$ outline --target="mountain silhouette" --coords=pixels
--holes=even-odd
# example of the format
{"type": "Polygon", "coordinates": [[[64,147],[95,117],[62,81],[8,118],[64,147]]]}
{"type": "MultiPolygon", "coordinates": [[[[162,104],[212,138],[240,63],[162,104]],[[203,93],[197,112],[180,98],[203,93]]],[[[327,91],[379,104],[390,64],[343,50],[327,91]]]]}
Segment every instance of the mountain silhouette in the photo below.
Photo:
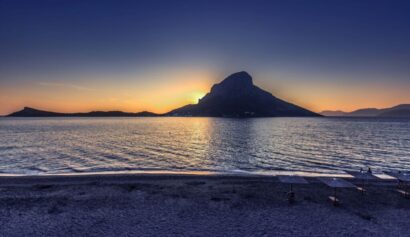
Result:
{"type": "Polygon", "coordinates": [[[24,107],[23,110],[18,111],[8,115],[8,116],[13,117],[51,117],[64,116],[64,114],[62,113],[50,112],[36,109],[28,107],[24,107]]]}
{"type": "Polygon", "coordinates": [[[275,117],[279,116],[284,117],[295,117],[322,116],[298,106],[287,102],[275,97],[270,93],[261,89],[253,84],[252,77],[246,72],[242,71],[233,74],[229,76],[221,82],[212,86],[211,91],[199,100],[198,104],[193,104],[187,105],[164,114],[157,114],[145,111],[137,113],[128,113],[120,111],[96,111],[85,113],[61,113],[45,111],[27,107],[20,111],[13,113],[7,116],[14,117],[106,117],[130,117],[153,116],[192,116],[215,117],[275,117]]]}
{"type": "Polygon", "coordinates": [[[145,111],[137,113],[130,113],[119,111],[94,111],[86,113],[61,113],[45,111],[32,108],[28,107],[24,107],[24,109],[20,111],[7,115],[10,117],[148,117],[157,116],[159,115],[151,112],[145,111]]]}
{"type": "Polygon", "coordinates": [[[335,111],[329,111],[329,110],[321,112],[322,115],[327,116],[336,116],[357,117],[403,117],[410,118],[410,104],[402,104],[389,108],[379,109],[373,108],[359,109],[351,112],[335,111]]]}
{"type": "Polygon", "coordinates": [[[294,117],[299,116],[303,117],[308,116],[321,116],[304,108],[303,108],[277,98],[270,93],[261,89],[253,84],[252,77],[246,72],[242,71],[233,74],[229,76],[221,82],[212,86],[211,91],[199,100],[198,104],[193,104],[187,105],[169,112],[165,115],[174,116],[199,116],[222,117],[268,117],[285,116],[294,117]]]}

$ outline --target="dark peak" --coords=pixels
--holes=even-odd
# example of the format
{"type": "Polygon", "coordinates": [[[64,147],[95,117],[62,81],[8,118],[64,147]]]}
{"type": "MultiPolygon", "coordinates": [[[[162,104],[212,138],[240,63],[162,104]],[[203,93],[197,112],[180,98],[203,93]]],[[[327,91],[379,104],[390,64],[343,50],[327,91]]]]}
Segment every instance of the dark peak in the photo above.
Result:
{"type": "Polygon", "coordinates": [[[248,73],[244,71],[240,71],[232,74],[226,78],[220,83],[221,85],[226,84],[230,84],[247,85],[253,85],[252,78],[248,73]]]}
{"type": "Polygon", "coordinates": [[[26,107],[28,106],[25,107],[21,110],[18,112],[29,113],[40,113],[47,112],[47,113],[50,111],[46,111],[41,109],[31,108],[33,107],[26,107]]]}
{"type": "Polygon", "coordinates": [[[41,111],[39,110],[34,108],[28,107],[24,107],[22,111],[41,111]]]}
{"type": "Polygon", "coordinates": [[[232,74],[219,83],[214,85],[211,89],[211,93],[216,94],[238,93],[239,92],[250,91],[250,90],[253,86],[252,78],[246,71],[242,71],[232,74]]]}

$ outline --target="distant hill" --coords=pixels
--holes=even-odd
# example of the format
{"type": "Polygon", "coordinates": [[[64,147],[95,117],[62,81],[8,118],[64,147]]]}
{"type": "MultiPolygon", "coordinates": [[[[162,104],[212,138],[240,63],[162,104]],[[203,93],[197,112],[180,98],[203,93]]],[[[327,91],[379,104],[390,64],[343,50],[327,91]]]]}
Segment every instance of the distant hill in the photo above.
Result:
{"type": "Polygon", "coordinates": [[[410,118],[410,104],[403,104],[390,108],[381,110],[381,113],[377,116],[384,117],[406,117],[410,118]]]}
{"type": "Polygon", "coordinates": [[[326,110],[319,113],[324,116],[347,116],[345,115],[349,113],[346,112],[338,110],[334,111],[330,110],[326,110]]]}
{"type": "Polygon", "coordinates": [[[25,107],[24,109],[14,113],[13,113],[7,116],[10,117],[146,117],[159,116],[159,115],[151,112],[143,111],[145,112],[134,113],[130,113],[119,111],[94,111],[86,113],[61,113],[45,111],[32,108],[28,107],[25,107]]]}
{"type": "Polygon", "coordinates": [[[336,111],[325,111],[321,112],[322,115],[327,116],[338,116],[359,117],[403,117],[410,118],[410,104],[402,104],[390,108],[380,109],[373,108],[361,109],[350,112],[336,111]]]}
{"type": "Polygon", "coordinates": [[[66,114],[61,113],[51,112],[39,110],[33,108],[27,107],[25,107],[21,110],[8,115],[8,117],[52,117],[63,116],[66,114]]]}
{"type": "Polygon", "coordinates": [[[291,117],[320,116],[320,115],[298,106],[287,102],[275,97],[270,93],[261,89],[253,84],[252,77],[246,72],[243,71],[232,74],[219,83],[212,86],[211,91],[201,99],[199,100],[198,104],[192,104],[173,110],[166,114],[169,116],[199,116],[222,117],[266,117],[287,116],[291,117]]]}

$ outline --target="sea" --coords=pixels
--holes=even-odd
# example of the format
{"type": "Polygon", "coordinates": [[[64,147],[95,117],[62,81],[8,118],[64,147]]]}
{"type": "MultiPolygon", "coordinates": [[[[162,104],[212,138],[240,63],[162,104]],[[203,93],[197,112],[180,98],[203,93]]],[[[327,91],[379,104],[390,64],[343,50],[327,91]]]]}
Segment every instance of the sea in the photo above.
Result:
{"type": "Polygon", "coordinates": [[[0,174],[60,174],[92,172],[165,171],[255,172],[294,171],[325,173],[341,173],[348,171],[371,168],[375,172],[382,172],[388,170],[410,170],[410,119],[372,118],[336,118],[332,117],[314,118],[252,118],[246,119],[218,118],[169,117],[107,118],[0,118],[0,174]]]}

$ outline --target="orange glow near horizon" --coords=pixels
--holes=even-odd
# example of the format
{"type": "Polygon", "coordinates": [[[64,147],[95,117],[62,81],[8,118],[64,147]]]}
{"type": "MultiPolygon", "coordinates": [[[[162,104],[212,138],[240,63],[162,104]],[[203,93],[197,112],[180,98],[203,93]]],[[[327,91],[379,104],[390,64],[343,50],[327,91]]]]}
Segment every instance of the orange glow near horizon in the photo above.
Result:
{"type": "Polygon", "coordinates": [[[161,73],[153,75],[142,75],[148,79],[142,83],[132,79],[137,76],[126,76],[127,78],[121,78],[126,82],[120,83],[108,80],[104,83],[95,82],[92,78],[87,80],[81,80],[82,83],[60,83],[40,82],[31,84],[19,85],[14,85],[6,87],[0,87],[0,114],[5,115],[21,109],[26,106],[44,110],[59,112],[85,112],[98,110],[105,111],[119,110],[129,112],[149,111],[157,113],[164,113],[187,104],[197,103],[200,98],[206,94],[213,82],[214,76],[208,73],[194,71],[192,72],[178,72],[167,74],[166,82],[157,78],[166,77],[161,73]]]}
{"type": "MultiPolygon", "coordinates": [[[[108,78],[81,78],[72,83],[53,83],[45,81],[21,85],[9,85],[0,87],[0,114],[5,115],[19,110],[26,106],[50,111],[63,112],[86,112],[98,110],[106,111],[117,110],[128,112],[150,111],[157,113],[164,113],[187,104],[194,104],[208,92],[213,84],[220,81],[225,77],[206,71],[193,70],[181,72],[177,71],[158,72],[153,74],[146,74],[124,75],[116,82],[108,78]],[[144,81],[134,79],[144,77],[144,81]]],[[[406,86],[394,85],[381,85],[377,84],[367,85],[340,85],[328,82],[302,83],[289,83],[277,81],[264,81],[255,76],[254,84],[270,92],[277,97],[319,113],[324,110],[335,110],[352,111],[357,109],[373,107],[378,108],[384,108],[410,102],[410,97],[406,86]]]]}

